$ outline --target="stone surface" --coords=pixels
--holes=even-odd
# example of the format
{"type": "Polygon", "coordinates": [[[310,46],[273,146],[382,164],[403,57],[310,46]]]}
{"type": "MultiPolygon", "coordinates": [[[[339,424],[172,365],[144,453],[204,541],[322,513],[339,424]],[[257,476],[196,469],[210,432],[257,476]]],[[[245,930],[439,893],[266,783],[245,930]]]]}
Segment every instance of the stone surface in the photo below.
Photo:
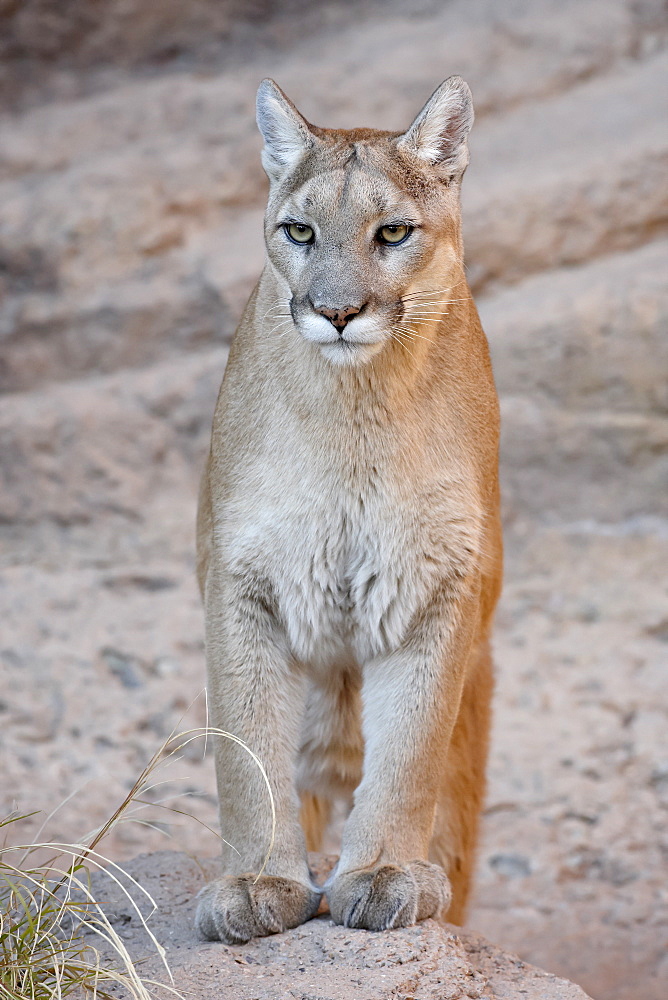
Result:
{"type": "Polygon", "coordinates": [[[644,8],[624,0],[512,5],[491,17],[489,0],[460,1],[409,19],[398,4],[394,16],[343,28],[336,47],[346,58],[322,64],[329,37],[300,39],[288,50],[258,56],[205,78],[183,72],[123,83],[105,93],[52,103],[0,121],[0,270],[5,286],[0,308],[0,388],[22,388],[90,370],[102,371],[156,360],[167,346],[186,351],[231,335],[231,312],[238,308],[263,260],[258,217],[266,190],[253,111],[257,78],[273,74],[310,118],[333,125],[371,121],[379,127],[404,129],[443,70],[461,72],[475,89],[478,123],[472,138],[473,159],[464,190],[466,240],[470,279],[476,291],[544,269],[586,261],[590,256],[636,246],[668,227],[668,205],[664,180],[668,147],[662,123],[666,25],[659,4],[645,0],[644,8]],[[395,63],[403,65],[400,85],[395,63]]]}
{"type": "MultiPolygon", "coordinates": [[[[463,1000],[467,998],[508,1000],[522,996],[528,1000],[588,1000],[581,988],[529,965],[484,940],[481,936],[430,919],[412,927],[381,933],[353,930],[335,925],[327,912],[293,930],[237,946],[199,940],[194,932],[194,897],[208,877],[215,875],[215,862],[197,863],[182,853],[160,852],[153,855],[143,855],[124,866],[158,906],[148,924],[165,951],[176,989],[202,1000],[349,1000],[463,1000]]],[[[105,875],[94,876],[98,895],[104,894],[110,919],[132,956],[151,953],[152,947],[131,904],[105,875]]],[[[166,980],[165,973],[154,955],[143,970],[166,980]]],[[[316,872],[329,869],[333,860],[311,855],[312,866],[316,872]]],[[[152,909],[147,900],[126,882],[135,900],[146,914],[152,909]]]]}
{"type": "Polygon", "coordinates": [[[467,216],[465,235],[470,284],[477,292],[492,283],[515,281],[528,273],[580,263],[594,257],[636,246],[665,231],[668,220],[668,196],[664,185],[668,148],[661,125],[660,95],[668,64],[664,51],[638,64],[622,66],[613,78],[597,77],[566,93],[523,106],[493,120],[472,134],[471,151],[477,162],[462,198],[467,216]]]}
{"type": "MultiPolygon", "coordinates": [[[[469,272],[492,348],[503,413],[502,473],[508,568],[496,633],[497,697],[487,808],[469,926],[529,961],[576,981],[598,1000],[663,1000],[668,982],[667,816],[668,720],[665,685],[668,632],[668,448],[665,144],[661,99],[668,21],[661,0],[459,0],[375,5],[324,4],[312,21],[290,7],[254,33],[239,23],[203,42],[205,21],[233,8],[199,3],[161,32],[158,23],[171,4],[138,22],[113,20],[121,6],[111,1],[71,34],[72,49],[11,56],[2,70],[14,74],[15,111],[0,115],[0,417],[0,785],[3,807],[50,812],[69,797],[47,825],[52,838],[76,840],[110,815],[156,747],[174,731],[205,722],[202,615],[194,577],[193,533],[197,483],[230,334],[262,262],[262,177],[252,111],[257,80],[272,74],[313,120],[326,124],[403,127],[443,76],[460,71],[473,85],[477,117],[464,193],[469,272]],[[158,66],[151,52],[178,36],[182,54],[158,66]],[[100,73],[90,63],[106,37],[100,73]]],[[[198,856],[216,854],[216,802],[210,749],[195,742],[162,769],[144,807],[112,833],[105,850],[119,860],[172,843],[198,856]]],[[[34,0],[22,5],[0,2],[0,17],[23,17],[23,44],[43,45],[47,13],[63,23],[65,6],[34,0]]]]}
{"type": "Polygon", "coordinates": [[[529,386],[533,400],[580,412],[640,413],[659,416],[668,415],[668,384],[657,378],[657,371],[668,371],[668,288],[664,277],[668,271],[668,241],[659,238],[633,251],[600,257],[582,266],[544,272],[478,301],[480,314],[490,342],[498,390],[502,396],[526,394],[529,386]]]}

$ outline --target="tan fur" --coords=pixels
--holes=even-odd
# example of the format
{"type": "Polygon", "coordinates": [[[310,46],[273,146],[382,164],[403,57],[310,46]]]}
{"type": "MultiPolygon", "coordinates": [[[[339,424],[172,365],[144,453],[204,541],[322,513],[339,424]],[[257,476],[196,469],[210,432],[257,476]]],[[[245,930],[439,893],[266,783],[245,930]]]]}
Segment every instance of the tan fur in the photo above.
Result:
{"type": "Polygon", "coordinates": [[[277,804],[276,844],[261,879],[248,878],[262,866],[271,831],[267,792],[252,760],[237,745],[220,739],[216,751],[223,846],[223,876],[204,891],[196,918],[202,934],[232,942],[293,926],[316,912],[320,895],[311,883],[305,851],[319,846],[336,799],[349,806],[339,864],[326,888],[333,919],[351,926],[383,929],[437,914],[462,922],[469,892],[484,785],[492,681],[489,634],[502,575],[497,476],[498,409],[486,342],[463,272],[458,186],[467,162],[466,136],[472,121],[469,88],[455,77],[438,89],[406,134],[310,127],[275,85],[265,80],[258,95],[258,122],[265,138],[263,161],[272,184],[266,218],[267,265],[239,323],[214,418],[210,457],[202,484],[198,525],[198,572],[205,605],[210,704],[213,724],[242,738],[264,762],[277,804]],[[404,220],[414,227],[403,246],[385,247],[378,229],[404,220]],[[313,245],[294,246],[282,226],[291,221],[313,229],[313,245]]]}

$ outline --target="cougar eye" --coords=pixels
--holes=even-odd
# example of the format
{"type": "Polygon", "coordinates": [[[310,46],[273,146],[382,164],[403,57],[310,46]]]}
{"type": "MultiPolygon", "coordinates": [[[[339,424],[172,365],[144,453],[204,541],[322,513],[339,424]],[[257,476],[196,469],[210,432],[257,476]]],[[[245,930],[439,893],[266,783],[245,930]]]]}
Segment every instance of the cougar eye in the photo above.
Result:
{"type": "Polygon", "coordinates": [[[314,239],[314,230],[309,226],[304,224],[294,223],[290,223],[283,226],[288,237],[293,243],[301,245],[313,243],[314,239]]]}
{"type": "Polygon", "coordinates": [[[412,227],[404,224],[394,224],[381,227],[376,235],[379,242],[388,245],[397,245],[404,242],[408,237],[412,231],[412,227]]]}

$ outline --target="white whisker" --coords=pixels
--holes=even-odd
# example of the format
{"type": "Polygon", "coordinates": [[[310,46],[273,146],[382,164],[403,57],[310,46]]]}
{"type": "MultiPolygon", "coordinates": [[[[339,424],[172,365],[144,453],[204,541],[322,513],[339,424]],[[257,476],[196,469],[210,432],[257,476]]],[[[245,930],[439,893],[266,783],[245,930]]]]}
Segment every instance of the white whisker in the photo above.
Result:
{"type": "Polygon", "coordinates": [[[291,317],[288,319],[283,319],[273,327],[267,332],[267,336],[269,336],[278,330],[282,327],[286,327],[289,323],[293,322],[291,317]]]}
{"type": "Polygon", "coordinates": [[[415,359],[415,355],[410,350],[407,345],[401,337],[399,333],[391,332],[390,335],[392,340],[399,344],[406,350],[409,355],[415,359]]]}
{"type": "Polygon", "coordinates": [[[426,301],[414,300],[404,303],[407,308],[419,307],[435,307],[438,305],[447,305],[459,302],[469,301],[466,299],[458,298],[456,299],[432,300],[426,301]]]}
{"type": "MultiPolygon", "coordinates": [[[[260,322],[262,322],[268,317],[270,313],[284,305],[284,303],[280,302],[278,303],[274,303],[270,306],[262,317],[260,322]]],[[[290,313],[276,313],[275,316],[276,317],[280,315],[286,316],[290,313]]]]}
{"type": "MultiPolygon", "coordinates": [[[[438,296],[444,294],[451,293],[456,285],[451,288],[446,288],[430,290],[421,290],[401,296],[402,300],[426,297],[424,298],[438,296]]],[[[463,297],[459,300],[464,301],[469,297],[463,297]]]]}
{"type": "Polygon", "coordinates": [[[433,295],[442,294],[451,290],[447,288],[441,288],[443,289],[423,290],[417,290],[411,293],[407,293],[407,294],[401,297],[404,299],[411,298],[422,295],[433,295]]]}
{"type": "Polygon", "coordinates": [[[406,310],[406,316],[418,318],[427,318],[431,316],[438,316],[447,315],[447,310],[432,310],[428,311],[418,310],[420,311],[406,310]]]}
{"type": "Polygon", "coordinates": [[[415,338],[424,340],[429,343],[433,343],[432,338],[426,337],[418,333],[410,327],[397,327],[397,329],[404,333],[404,335],[410,338],[411,340],[415,338]]]}

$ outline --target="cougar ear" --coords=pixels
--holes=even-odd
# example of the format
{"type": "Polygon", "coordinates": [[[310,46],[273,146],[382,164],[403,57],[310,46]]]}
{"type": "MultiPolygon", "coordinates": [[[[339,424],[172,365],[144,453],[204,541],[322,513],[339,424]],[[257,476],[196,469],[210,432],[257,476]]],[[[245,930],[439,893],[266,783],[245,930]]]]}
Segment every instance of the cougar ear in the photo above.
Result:
{"type": "Polygon", "coordinates": [[[467,137],[474,120],[471,90],[460,76],[452,76],[444,81],[431,96],[410,127],[398,140],[398,147],[410,152],[431,164],[442,164],[453,176],[462,175],[468,163],[468,150],[467,137]]]}
{"type": "Polygon", "coordinates": [[[315,140],[308,123],[277,85],[270,79],[264,79],[259,86],[256,103],[256,120],[265,143],[262,153],[262,162],[265,170],[271,181],[277,179],[294,166],[305,152],[314,146],[315,140]]]}

